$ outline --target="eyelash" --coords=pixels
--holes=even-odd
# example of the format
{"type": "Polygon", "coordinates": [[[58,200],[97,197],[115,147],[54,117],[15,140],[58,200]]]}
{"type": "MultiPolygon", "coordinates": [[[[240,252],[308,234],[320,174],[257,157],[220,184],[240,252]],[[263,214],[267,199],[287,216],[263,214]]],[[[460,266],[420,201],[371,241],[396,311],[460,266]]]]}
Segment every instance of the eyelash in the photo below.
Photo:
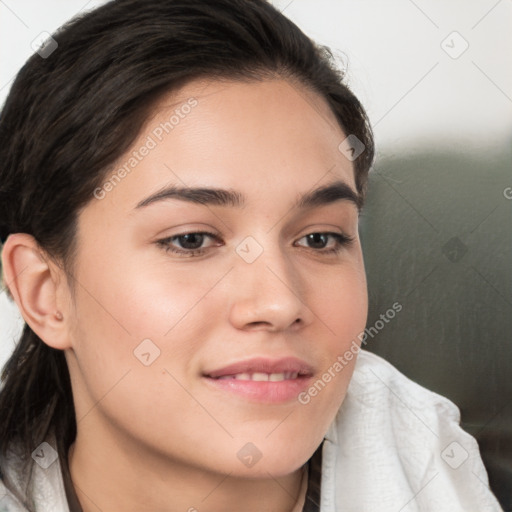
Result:
{"type": "MultiPolygon", "coordinates": [[[[194,257],[204,255],[209,248],[189,249],[183,249],[177,248],[171,245],[172,242],[181,237],[188,235],[200,235],[207,236],[221,243],[220,237],[214,233],[203,231],[192,231],[169,237],[159,240],[156,243],[163,248],[166,253],[173,253],[188,257],[194,257]]],[[[332,232],[313,232],[302,236],[299,240],[311,235],[318,234],[333,237],[336,241],[335,247],[328,249],[318,249],[302,247],[324,255],[333,255],[338,253],[344,248],[348,247],[354,242],[355,238],[344,234],[332,232]]]]}

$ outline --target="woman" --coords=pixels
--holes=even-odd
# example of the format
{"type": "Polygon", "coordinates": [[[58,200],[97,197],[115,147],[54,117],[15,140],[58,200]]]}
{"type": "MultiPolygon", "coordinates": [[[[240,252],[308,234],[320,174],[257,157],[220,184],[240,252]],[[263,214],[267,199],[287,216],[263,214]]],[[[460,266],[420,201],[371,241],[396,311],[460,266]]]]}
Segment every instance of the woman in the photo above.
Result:
{"type": "Polygon", "coordinates": [[[262,0],[120,1],[108,4],[70,23],[22,69],[12,88],[1,117],[0,230],[5,281],[26,322],[21,341],[5,369],[1,403],[1,466],[5,510],[136,511],[295,511],[501,510],[489,489],[476,442],[459,428],[456,406],[408,380],[380,358],[359,350],[366,324],[367,290],[357,225],[373,154],[373,138],[364,110],[330,62],[328,51],[317,47],[272,6],[262,0]]]}

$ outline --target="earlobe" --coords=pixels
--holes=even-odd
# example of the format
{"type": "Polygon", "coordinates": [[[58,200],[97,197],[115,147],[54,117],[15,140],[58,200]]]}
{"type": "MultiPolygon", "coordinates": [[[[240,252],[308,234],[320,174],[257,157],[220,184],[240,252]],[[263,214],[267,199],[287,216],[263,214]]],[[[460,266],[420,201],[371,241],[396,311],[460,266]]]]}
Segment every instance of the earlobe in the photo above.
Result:
{"type": "Polygon", "coordinates": [[[64,350],[70,347],[69,334],[60,305],[57,300],[59,283],[65,282],[56,273],[55,268],[52,268],[48,258],[33,236],[23,233],[10,234],[4,245],[2,253],[2,261],[6,286],[10,291],[25,321],[30,327],[45,343],[53,348],[64,350]]]}

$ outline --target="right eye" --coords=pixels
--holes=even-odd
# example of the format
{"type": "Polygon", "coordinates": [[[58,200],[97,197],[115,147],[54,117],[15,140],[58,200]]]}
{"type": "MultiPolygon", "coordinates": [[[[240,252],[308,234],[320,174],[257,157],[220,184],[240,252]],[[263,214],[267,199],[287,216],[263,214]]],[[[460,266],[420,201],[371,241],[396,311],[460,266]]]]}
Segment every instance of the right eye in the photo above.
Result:
{"type": "Polygon", "coordinates": [[[217,234],[206,232],[189,232],[165,238],[157,241],[156,243],[164,248],[164,251],[190,257],[197,256],[204,254],[209,248],[222,245],[222,242],[217,234]]]}

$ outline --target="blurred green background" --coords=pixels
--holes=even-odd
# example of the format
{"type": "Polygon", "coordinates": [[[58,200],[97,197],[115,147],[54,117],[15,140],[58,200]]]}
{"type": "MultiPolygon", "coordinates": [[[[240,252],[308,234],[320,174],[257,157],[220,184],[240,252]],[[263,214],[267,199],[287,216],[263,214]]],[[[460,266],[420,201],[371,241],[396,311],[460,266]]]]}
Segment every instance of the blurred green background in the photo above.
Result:
{"type": "Polygon", "coordinates": [[[402,304],[403,310],[373,337],[369,337],[365,348],[384,357],[413,380],[451,399],[460,408],[463,428],[477,438],[489,475],[491,487],[498,496],[506,510],[512,510],[512,198],[512,190],[504,192],[512,183],[512,145],[495,149],[467,148],[418,150],[409,154],[380,155],[371,176],[367,204],[361,218],[361,234],[367,272],[370,303],[368,326],[373,325],[396,300],[402,304]]]}

